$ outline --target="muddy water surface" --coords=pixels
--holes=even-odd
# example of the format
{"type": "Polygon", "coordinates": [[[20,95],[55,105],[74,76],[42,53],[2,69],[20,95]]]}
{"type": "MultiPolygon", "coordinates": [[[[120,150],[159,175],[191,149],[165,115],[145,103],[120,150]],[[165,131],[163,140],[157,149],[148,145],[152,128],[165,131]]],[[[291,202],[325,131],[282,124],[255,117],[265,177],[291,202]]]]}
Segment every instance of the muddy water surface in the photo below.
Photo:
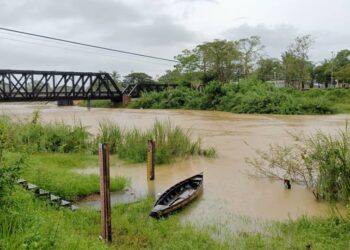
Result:
{"type": "MultiPolygon", "coordinates": [[[[156,179],[153,183],[146,182],[146,169],[145,164],[129,165],[117,160],[111,162],[112,167],[111,174],[125,176],[131,179],[131,189],[134,196],[139,197],[162,192],[171,185],[181,180],[197,173],[203,171],[205,176],[204,183],[204,194],[199,200],[182,212],[184,220],[225,223],[229,218],[237,216],[247,216],[251,218],[266,219],[280,219],[295,218],[303,214],[314,215],[326,215],[329,209],[327,204],[316,202],[312,194],[301,186],[293,185],[292,190],[285,190],[281,182],[264,179],[249,178],[246,172],[248,167],[244,158],[254,156],[253,148],[266,149],[271,142],[287,143],[291,141],[287,131],[313,133],[318,129],[329,132],[333,132],[345,126],[346,119],[350,119],[349,115],[321,116],[289,116],[267,115],[242,115],[219,112],[207,111],[159,110],[99,109],[88,110],[84,108],[72,107],[59,108],[53,105],[48,105],[0,105],[0,112],[14,115],[20,118],[28,116],[35,110],[40,109],[44,121],[62,120],[69,123],[80,121],[90,129],[92,133],[97,131],[99,121],[108,120],[118,123],[123,126],[145,128],[150,127],[155,120],[169,120],[175,124],[187,129],[191,129],[193,137],[201,136],[204,146],[214,146],[218,153],[218,157],[214,159],[208,159],[201,157],[194,157],[187,159],[182,159],[170,165],[158,166],[156,170],[156,179]]],[[[87,173],[98,173],[98,169],[93,168],[83,171],[87,173]]]]}

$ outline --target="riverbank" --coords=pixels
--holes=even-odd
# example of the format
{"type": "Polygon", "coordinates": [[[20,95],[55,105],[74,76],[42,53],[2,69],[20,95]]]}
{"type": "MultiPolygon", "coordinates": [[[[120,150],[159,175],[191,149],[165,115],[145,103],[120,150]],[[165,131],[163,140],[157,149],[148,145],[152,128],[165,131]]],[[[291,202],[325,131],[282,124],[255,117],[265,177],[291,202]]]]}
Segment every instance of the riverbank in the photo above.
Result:
{"type": "MultiPolygon", "coordinates": [[[[203,147],[214,146],[218,155],[215,159],[197,156],[181,159],[156,167],[156,178],[152,187],[147,186],[145,175],[145,163],[129,164],[115,157],[111,158],[111,177],[123,176],[130,181],[130,186],[136,194],[143,192],[141,202],[134,204],[113,206],[113,225],[116,243],[122,249],[175,249],[179,245],[186,249],[303,249],[309,244],[315,249],[348,249],[349,229],[347,217],[326,219],[330,215],[327,203],[316,201],[311,193],[301,186],[293,185],[291,190],[285,190],[281,182],[247,177],[245,158],[255,153],[254,149],[266,149],[274,142],[286,143],[290,141],[287,131],[314,133],[317,128],[328,133],[344,127],[348,115],[316,116],[243,115],[211,111],[161,110],[99,109],[87,109],[76,107],[68,107],[40,106],[43,124],[58,121],[73,125],[78,121],[92,134],[99,134],[98,121],[105,119],[118,123],[121,127],[147,129],[152,127],[155,119],[162,121],[169,121],[173,124],[192,131],[192,138],[202,137],[203,147]],[[203,196],[180,213],[160,221],[155,221],[147,217],[153,202],[153,198],[147,199],[147,195],[161,192],[178,181],[201,171],[205,172],[204,191],[203,196]],[[242,216],[266,223],[264,229],[246,228],[233,219],[228,221],[230,215],[242,216]],[[302,218],[305,214],[309,219],[302,218]]],[[[35,198],[28,198],[28,193],[22,194],[15,191],[11,197],[13,206],[4,206],[13,210],[2,210],[1,214],[9,214],[8,218],[2,217],[0,225],[10,225],[2,227],[0,235],[3,240],[2,244],[10,242],[9,249],[20,249],[22,244],[41,244],[42,248],[71,249],[88,249],[109,248],[97,240],[100,230],[100,214],[93,209],[83,209],[74,213],[64,210],[58,210],[35,198]]],[[[20,119],[27,119],[39,107],[26,105],[22,107],[2,106],[2,112],[20,119]]],[[[93,173],[98,174],[97,159],[87,158],[90,163],[78,171],[79,167],[73,172],[85,175],[93,173]]],[[[51,158],[41,156],[42,166],[51,158]]],[[[79,162],[84,162],[82,158],[76,157],[79,162]]],[[[118,247],[112,244],[111,249],[118,247]]]]}
{"type": "Polygon", "coordinates": [[[129,104],[129,108],[158,109],[180,109],[203,110],[213,110],[246,114],[274,114],[297,115],[306,115],[315,114],[322,115],[326,114],[347,113],[350,111],[350,90],[344,89],[312,89],[305,91],[289,88],[278,88],[266,83],[253,79],[246,79],[237,84],[223,84],[212,82],[207,85],[200,91],[184,87],[170,90],[163,92],[156,92],[144,93],[141,98],[129,104]]]}
{"type": "MultiPolygon", "coordinates": [[[[138,109],[176,109],[199,110],[212,110],[246,114],[275,114],[298,115],[310,115],[315,114],[320,115],[331,114],[350,113],[350,89],[311,89],[304,91],[291,88],[277,88],[269,84],[252,79],[242,80],[239,84],[224,84],[212,82],[199,91],[186,87],[180,87],[162,92],[157,92],[143,93],[141,97],[129,103],[128,107],[138,109]]],[[[91,101],[90,107],[95,108],[112,108],[111,102],[108,100],[91,101]]],[[[87,102],[81,102],[79,106],[86,107],[87,102]]]]}
{"type": "Polygon", "coordinates": [[[40,200],[17,186],[11,196],[6,202],[7,206],[1,206],[0,211],[3,216],[0,217],[0,247],[10,250],[26,249],[136,249],[238,249],[305,249],[309,246],[313,249],[349,249],[350,225],[349,220],[338,218],[323,219],[319,218],[303,218],[282,222],[270,222],[263,233],[259,232],[250,232],[240,231],[234,234],[224,235],[219,227],[214,226],[201,228],[180,221],[181,214],[171,216],[165,219],[156,220],[147,216],[153,204],[153,199],[146,199],[134,204],[121,204],[113,206],[112,213],[113,243],[108,246],[98,239],[100,232],[100,214],[93,209],[86,208],[73,212],[66,209],[59,209],[47,205],[45,201],[40,200]]]}

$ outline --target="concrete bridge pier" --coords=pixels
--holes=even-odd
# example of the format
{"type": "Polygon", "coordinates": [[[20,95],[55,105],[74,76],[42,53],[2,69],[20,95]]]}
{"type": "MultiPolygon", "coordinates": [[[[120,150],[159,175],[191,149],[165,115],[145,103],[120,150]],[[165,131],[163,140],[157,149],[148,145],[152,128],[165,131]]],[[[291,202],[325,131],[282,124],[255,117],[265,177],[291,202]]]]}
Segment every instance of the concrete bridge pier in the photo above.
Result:
{"type": "Polygon", "coordinates": [[[57,106],[72,106],[74,105],[73,100],[69,99],[65,99],[61,100],[58,100],[57,102],[57,106]]]}
{"type": "Polygon", "coordinates": [[[126,106],[130,101],[131,103],[131,98],[133,98],[129,95],[123,95],[122,98],[122,102],[123,106],[126,106]]]}

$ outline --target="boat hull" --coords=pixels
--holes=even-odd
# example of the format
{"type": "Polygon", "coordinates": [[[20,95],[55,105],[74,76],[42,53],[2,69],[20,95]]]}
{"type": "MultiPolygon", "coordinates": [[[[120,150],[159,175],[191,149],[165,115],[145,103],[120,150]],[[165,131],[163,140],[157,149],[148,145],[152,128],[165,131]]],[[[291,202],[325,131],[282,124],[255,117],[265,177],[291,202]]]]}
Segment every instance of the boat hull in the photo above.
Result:
{"type": "Polygon", "coordinates": [[[164,192],[156,202],[152,210],[149,215],[155,218],[159,218],[165,216],[178,210],[186,206],[203,193],[203,173],[196,175],[182,181],[176,184],[164,192]],[[168,198],[170,196],[175,195],[175,198],[171,199],[168,198]],[[182,198],[186,193],[190,193],[184,198],[182,198]],[[171,201],[166,202],[167,198],[171,201]],[[187,188],[185,187],[191,186],[191,188],[187,188]],[[177,191],[182,189],[182,191],[175,192],[177,191]]]}

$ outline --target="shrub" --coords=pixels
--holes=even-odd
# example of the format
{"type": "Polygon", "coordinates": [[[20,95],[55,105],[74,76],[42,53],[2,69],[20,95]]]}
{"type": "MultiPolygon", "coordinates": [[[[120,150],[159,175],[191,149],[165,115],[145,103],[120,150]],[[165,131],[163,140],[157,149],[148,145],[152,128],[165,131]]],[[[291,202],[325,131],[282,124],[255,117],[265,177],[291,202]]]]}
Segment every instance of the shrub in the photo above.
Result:
{"type": "Polygon", "coordinates": [[[326,134],[320,131],[314,135],[310,136],[299,136],[293,135],[294,141],[292,145],[285,146],[277,145],[271,145],[270,150],[265,152],[257,151],[258,158],[247,159],[248,164],[255,169],[254,175],[261,175],[280,179],[289,178],[293,181],[303,184],[311,190],[317,199],[324,199],[328,201],[343,201],[348,202],[350,198],[350,131],[347,126],[345,130],[341,130],[334,136],[326,134]]]}
{"type": "Polygon", "coordinates": [[[270,84],[262,82],[254,78],[251,78],[235,83],[224,84],[216,82],[212,82],[205,86],[202,92],[189,88],[183,87],[158,93],[154,92],[150,93],[144,93],[141,98],[129,104],[129,108],[178,109],[180,108],[187,109],[217,110],[238,113],[253,113],[276,114],[331,114],[337,111],[334,104],[335,96],[340,96],[344,102],[344,96],[350,95],[342,91],[327,92],[324,90],[312,90],[303,92],[292,88],[277,88],[270,84]]]}

